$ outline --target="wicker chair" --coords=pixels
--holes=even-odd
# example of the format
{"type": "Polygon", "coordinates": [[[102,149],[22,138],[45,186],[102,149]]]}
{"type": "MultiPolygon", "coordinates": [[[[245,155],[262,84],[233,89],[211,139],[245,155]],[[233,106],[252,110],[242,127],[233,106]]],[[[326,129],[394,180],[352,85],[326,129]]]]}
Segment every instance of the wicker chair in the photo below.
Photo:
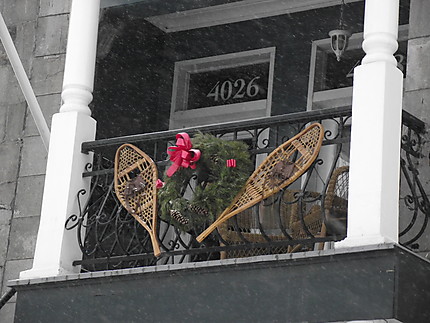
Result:
{"type": "MultiPolygon", "coordinates": [[[[281,231],[283,230],[295,240],[310,238],[308,232],[315,236],[322,237],[328,235],[346,234],[346,224],[349,168],[347,166],[338,168],[334,171],[327,187],[327,193],[324,200],[323,206],[309,203],[302,203],[299,211],[296,195],[302,191],[286,190],[282,196],[280,211],[272,210],[270,206],[259,206],[260,222],[257,218],[255,209],[247,209],[219,226],[218,231],[222,239],[228,244],[237,245],[249,243],[261,243],[272,241],[288,240],[288,237],[281,231]],[[260,223],[263,228],[264,234],[259,229],[260,223]],[[322,208],[324,210],[325,220],[321,213],[322,208]],[[304,214],[303,221],[299,217],[304,214]]],[[[256,248],[244,250],[236,250],[223,252],[221,258],[234,258],[261,255],[271,253],[278,253],[295,252],[303,249],[302,244],[288,247],[256,248]]],[[[307,198],[313,199],[318,197],[320,193],[308,192],[307,198]]],[[[270,200],[267,204],[271,205],[270,200]]]]}
{"type": "MultiPolygon", "coordinates": [[[[310,212],[303,217],[303,222],[298,218],[292,225],[292,237],[295,239],[305,239],[310,236],[304,227],[314,236],[321,237],[336,235],[342,236],[346,234],[347,211],[348,203],[349,179],[349,166],[345,166],[335,169],[328,184],[323,206],[315,205],[311,208],[310,212]],[[321,209],[324,209],[324,218],[321,214],[321,209]]],[[[296,245],[289,252],[293,252],[301,249],[302,245],[296,245]]],[[[323,248],[323,243],[319,244],[319,249],[323,248]]]]}
{"type": "Polygon", "coordinates": [[[327,235],[346,235],[348,202],[349,184],[349,166],[344,166],[338,168],[334,171],[328,186],[324,205],[325,217],[325,226],[327,230],[327,235]]]}
{"type": "MultiPolygon", "coordinates": [[[[304,203],[302,203],[300,212],[296,194],[302,193],[298,190],[287,190],[280,196],[281,200],[276,203],[272,203],[276,197],[271,197],[266,201],[268,206],[258,205],[258,210],[259,216],[257,216],[255,207],[246,210],[229,219],[218,227],[218,231],[222,239],[229,245],[239,245],[249,243],[265,243],[271,241],[276,241],[289,240],[285,233],[294,239],[294,233],[291,229],[293,223],[298,219],[299,213],[306,214],[310,212],[309,206],[304,203]],[[280,202],[280,207],[276,206],[280,202]],[[261,224],[262,230],[260,229],[261,224]]],[[[285,253],[290,251],[292,247],[286,246],[266,248],[268,247],[253,248],[245,250],[235,250],[222,253],[222,258],[234,258],[245,257],[268,254],[285,253]]],[[[317,198],[320,193],[313,192],[309,192],[309,198],[317,198]]]]}

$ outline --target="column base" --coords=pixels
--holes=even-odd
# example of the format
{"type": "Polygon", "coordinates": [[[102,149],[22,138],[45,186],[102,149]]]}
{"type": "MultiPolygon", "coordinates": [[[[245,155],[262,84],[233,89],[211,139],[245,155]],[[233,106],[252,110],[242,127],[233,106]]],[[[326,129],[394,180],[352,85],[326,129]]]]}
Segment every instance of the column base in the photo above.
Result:
{"type": "Polygon", "coordinates": [[[45,278],[50,277],[63,276],[72,274],[76,274],[80,272],[80,266],[76,266],[76,270],[73,271],[65,269],[61,267],[34,268],[20,272],[19,277],[19,279],[28,279],[45,278]]]}
{"type": "Polygon", "coordinates": [[[337,242],[335,242],[334,247],[336,249],[341,249],[346,248],[357,247],[373,245],[388,244],[397,243],[397,241],[395,241],[386,237],[379,235],[374,235],[372,236],[364,236],[352,237],[348,237],[341,241],[337,242]]]}

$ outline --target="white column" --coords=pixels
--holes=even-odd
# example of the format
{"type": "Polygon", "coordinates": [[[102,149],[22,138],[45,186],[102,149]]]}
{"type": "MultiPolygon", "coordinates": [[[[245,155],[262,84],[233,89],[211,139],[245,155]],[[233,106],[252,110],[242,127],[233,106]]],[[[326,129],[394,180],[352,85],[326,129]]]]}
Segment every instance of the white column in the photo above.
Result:
{"type": "Polygon", "coordinates": [[[33,265],[33,268],[20,274],[21,279],[61,275],[75,272],[79,272],[80,268],[72,267],[73,260],[82,259],[82,254],[77,243],[76,230],[70,231],[65,230],[66,219],[73,214],[79,215],[77,196],[78,190],[85,189],[88,193],[90,184],[89,179],[83,179],[82,174],[87,164],[92,162],[92,155],[82,154],[81,149],[82,142],[94,140],[95,136],[96,122],[91,116],[91,112],[88,106],[92,99],[93,88],[100,0],[73,0],[71,10],[67,50],[62,94],[63,104],[59,113],[55,114],[52,120],[50,144],[40,222],[33,265]]]}
{"type": "Polygon", "coordinates": [[[352,111],[352,122],[348,217],[347,239],[335,244],[336,248],[368,245],[392,242],[398,242],[398,235],[399,173],[403,76],[396,66],[396,61],[393,55],[397,48],[398,18],[399,0],[366,0],[365,5],[364,35],[363,48],[366,53],[361,65],[354,70],[354,77],[352,111]]]}

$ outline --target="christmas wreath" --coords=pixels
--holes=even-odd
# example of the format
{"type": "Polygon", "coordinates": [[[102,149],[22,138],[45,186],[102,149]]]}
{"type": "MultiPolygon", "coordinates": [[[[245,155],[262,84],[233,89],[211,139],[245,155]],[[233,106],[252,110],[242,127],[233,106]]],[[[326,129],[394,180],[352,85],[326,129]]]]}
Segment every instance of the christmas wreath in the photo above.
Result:
{"type": "Polygon", "coordinates": [[[246,143],[239,141],[230,141],[217,138],[212,135],[199,133],[191,141],[186,133],[177,134],[176,146],[169,147],[168,152],[173,163],[167,171],[167,176],[164,186],[159,190],[158,195],[160,207],[161,218],[184,231],[189,231],[193,229],[201,229],[215,220],[218,215],[227,207],[246,182],[253,169],[253,165],[246,143]]]}

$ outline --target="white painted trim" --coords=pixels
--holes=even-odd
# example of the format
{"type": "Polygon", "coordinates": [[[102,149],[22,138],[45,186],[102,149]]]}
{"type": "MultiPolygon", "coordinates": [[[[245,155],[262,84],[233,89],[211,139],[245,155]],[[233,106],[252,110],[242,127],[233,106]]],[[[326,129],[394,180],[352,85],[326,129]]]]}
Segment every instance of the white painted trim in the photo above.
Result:
{"type": "Polygon", "coordinates": [[[206,125],[214,123],[220,123],[261,117],[266,116],[267,104],[267,100],[260,100],[256,101],[246,102],[241,103],[203,108],[176,112],[174,118],[171,118],[170,129],[180,129],[180,128],[197,126],[206,125]]]}
{"type": "Polygon", "coordinates": [[[32,115],[43,143],[47,151],[49,148],[50,132],[45,118],[36,97],[33,89],[24,68],[12,39],[10,35],[2,15],[0,12],[0,38],[10,62],[24,96],[27,102],[30,111],[32,115]]]}
{"type": "Polygon", "coordinates": [[[250,60],[252,57],[252,63],[257,63],[268,62],[269,55],[275,52],[275,47],[267,47],[269,48],[264,48],[239,52],[230,53],[219,55],[199,58],[181,61],[175,63],[175,67],[185,70],[188,72],[193,73],[202,72],[219,68],[226,68],[242,66],[250,64],[250,60]]]}
{"type": "MultiPolygon", "coordinates": [[[[145,18],[150,22],[165,32],[169,33],[232,23],[298,12],[332,6],[339,5],[340,0],[245,0],[231,3],[208,7],[145,18]]],[[[345,0],[347,4],[364,0],[345,0]]]]}
{"type": "Polygon", "coordinates": [[[352,96],[353,90],[352,86],[348,87],[341,88],[314,92],[312,96],[311,107],[309,110],[313,110],[323,108],[331,108],[347,106],[351,106],[352,102],[352,96]]]}
{"type": "Polygon", "coordinates": [[[271,114],[272,99],[273,89],[274,72],[275,60],[275,47],[273,47],[273,50],[270,55],[269,64],[269,70],[268,89],[267,97],[266,110],[266,116],[270,116],[271,114]]]}
{"type": "Polygon", "coordinates": [[[134,4],[132,3],[142,2],[142,0],[101,0],[101,4],[100,7],[102,8],[113,7],[123,5],[134,4]]]}
{"type": "Polygon", "coordinates": [[[317,50],[317,46],[314,41],[313,43],[312,41],[311,53],[310,68],[308,84],[307,106],[307,111],[308,111],[312,110],[313,100],[313,91],[315,79],[316,59],[317,50]]]}

